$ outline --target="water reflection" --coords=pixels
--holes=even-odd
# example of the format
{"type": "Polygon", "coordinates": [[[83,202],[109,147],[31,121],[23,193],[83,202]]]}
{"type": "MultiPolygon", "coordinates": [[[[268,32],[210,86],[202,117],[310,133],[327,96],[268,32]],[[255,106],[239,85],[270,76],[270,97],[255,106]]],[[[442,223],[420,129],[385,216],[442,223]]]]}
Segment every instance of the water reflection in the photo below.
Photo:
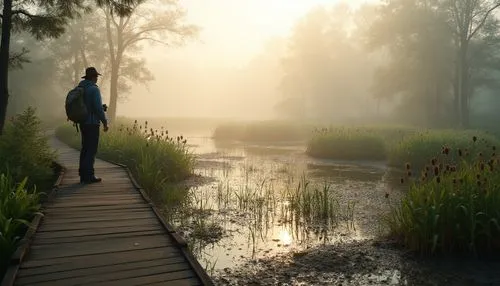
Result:
{"type": "Polygon", "coordinates": [[[196,146],[194,152],[197,156],[196,174],[216,178],[215,182],[191,188],[187,200],[181,208],[169,211],[168,217],[188,239],[190,247],[199,260],[210,271],[234,267],[246,260],[338,241],[358,240],[371,237],[377,233],[375,226],[380,214],[387,209],[387,200],[385,196],[389,188],[396,195],[396,174],[388,174],[383,162],[337,162],[329,160],[317,160],[304,155],[304,146],[291,145],[269,146],[246,145],[233,142],[215,142],[207,138],[195,138],[191,143],[196,146]]]}

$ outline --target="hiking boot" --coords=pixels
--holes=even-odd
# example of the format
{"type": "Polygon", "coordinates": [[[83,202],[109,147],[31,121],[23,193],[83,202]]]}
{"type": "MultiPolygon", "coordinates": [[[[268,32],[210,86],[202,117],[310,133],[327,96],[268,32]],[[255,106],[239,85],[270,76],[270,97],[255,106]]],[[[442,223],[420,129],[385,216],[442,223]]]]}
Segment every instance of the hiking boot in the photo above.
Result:
{"type": "Polygon", "coordinates": [[[101,182],[102,180],[101,178],[93,176],[92,178],[85,180],[86,179],[81,179],[80,182],[82,184],[89,184],[101,182]]]}

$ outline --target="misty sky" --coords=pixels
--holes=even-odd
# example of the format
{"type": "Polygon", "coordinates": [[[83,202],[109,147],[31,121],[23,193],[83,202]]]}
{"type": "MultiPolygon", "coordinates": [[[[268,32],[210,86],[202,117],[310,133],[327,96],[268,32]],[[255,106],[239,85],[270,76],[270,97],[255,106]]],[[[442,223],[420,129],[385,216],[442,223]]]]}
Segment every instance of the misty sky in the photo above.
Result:
{"type": "MultiPolygon", "coordinates": [[[[150,92],[142,87],[136,87],[126,102],[121,103],[118,109],[119,114],[131,116],[214,116],[229,117],[241,115],[241,110],[228,103],[221,102],[213,103],[225,79],[237,68],[243,66],[257,54],[261,52],[266,41],[275,37],[287,37],[297,20],[317,5],[332,5],[338,3],[338,0],[181,0],[182,5],[188,10],[188,21],[203,28],[199,38],[180,48],[155,47],[144,51],[150,68],[156,76],[156,81],[150,84],[150,92]]],[[[377,0],[350,0],[347,2],[354,6],[367,2],[372,2],[377,0]]],[[[271,113],[271,106],[268,111],[261,111],[267,115],[271,113]]],[[[108,91],[103,91],[103,95],[107,95],[108,91]]]]}

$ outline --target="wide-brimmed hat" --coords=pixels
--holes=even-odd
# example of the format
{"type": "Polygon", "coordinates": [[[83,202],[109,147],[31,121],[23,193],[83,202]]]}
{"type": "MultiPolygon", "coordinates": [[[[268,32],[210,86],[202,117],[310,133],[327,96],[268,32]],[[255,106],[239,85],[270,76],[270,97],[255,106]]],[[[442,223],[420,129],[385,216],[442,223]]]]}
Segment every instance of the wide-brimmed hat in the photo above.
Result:
{"type": "Polygon", "coordinates": [[[88,67],[85,71],[85,76],[82,76],[82,78],[89,78],[99,76],[101,75],[96,69],[95,67],[88,67]]]}

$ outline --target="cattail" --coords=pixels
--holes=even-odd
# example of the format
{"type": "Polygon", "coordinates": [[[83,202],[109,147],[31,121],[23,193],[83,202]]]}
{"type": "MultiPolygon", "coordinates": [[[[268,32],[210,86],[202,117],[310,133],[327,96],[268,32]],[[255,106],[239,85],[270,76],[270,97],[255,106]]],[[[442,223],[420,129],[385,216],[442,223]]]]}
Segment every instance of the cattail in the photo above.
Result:
{"type": "Polygon", "coordinates": [[[453,178],[453,181],[452,181],[454,185],[458,182],[457,181],[456,178],[453,178]]]}
{"type": "Polygon", "coordinates": [[[432,166],[434,166],[436,163],[437,161],[434,157],[431,161],[432,166]]]}
{"type": "Polygon", "coordinates": [[[385,198],[387,199],[389,197],[389,193],[385,193],[385,198]]]}
{"type": "Polygon", "coordinates": [[[458,149],[458,154],[461,158],[462,154],[462,150],[460,149],[458,149]]]}
{"type": "Polygon", "coordinates": [[[407,174],[408,177],[411,177],[412,176],[412,172],[410,171],[408,171],[407,174]]]}
{"type": "Polygon", "coordinates": [[[406,169],[409,170],[410,170],[411,167],[409,163],[406,163],[406,169]]]}
{"type": "Polygon", "coordinates": [[[484,163],[481,163],[480,166],[480,170],[483,171],[484,171],[484,163]]]}
{"type": "Polygon", "coordinates": [[[477,137],[475,136],[473,136],[472,140],[473,138],[473,142],[476,142],[477,141],[477,137]]]}
{"type": "Polygon", "coordinates": [[[479,180],[481,176],[479,175],[481,174],[477,174],[476,177],[478,180],[479,180]]]}
{"type": "Polygon", "coordinates": [[[439,169],[438,166],[435,166],[434,170],[434,174],[436,177],[439,173],[439,169]]]}
{"type": "Polygon", "coordinates": [[[496,147],[494,146],[492,146],[492,150],[495,151],[496,149],[496,147]]]}
{"type": "Polygon", "coordinates": [[[449,153],[449,148],[447,147],[446,146],[443,150],[443,154],[448,155],[449,153]]]}
{"type": "Polygon", "coordinates": [[[401,178],[400,180],[401,184],[404,184],[404,178],[401,178]]]}
{"type": "Polygon", "coordinates": [[[441,180],[439,176],[436,177],[436,182],[439,183],[441,182],[441,180]]]}
{"type": "Polygon", "coordinates": [[[478,187],[482,186],[481,185],[481,181],[478,180],[477,183],[478,187]]]}

